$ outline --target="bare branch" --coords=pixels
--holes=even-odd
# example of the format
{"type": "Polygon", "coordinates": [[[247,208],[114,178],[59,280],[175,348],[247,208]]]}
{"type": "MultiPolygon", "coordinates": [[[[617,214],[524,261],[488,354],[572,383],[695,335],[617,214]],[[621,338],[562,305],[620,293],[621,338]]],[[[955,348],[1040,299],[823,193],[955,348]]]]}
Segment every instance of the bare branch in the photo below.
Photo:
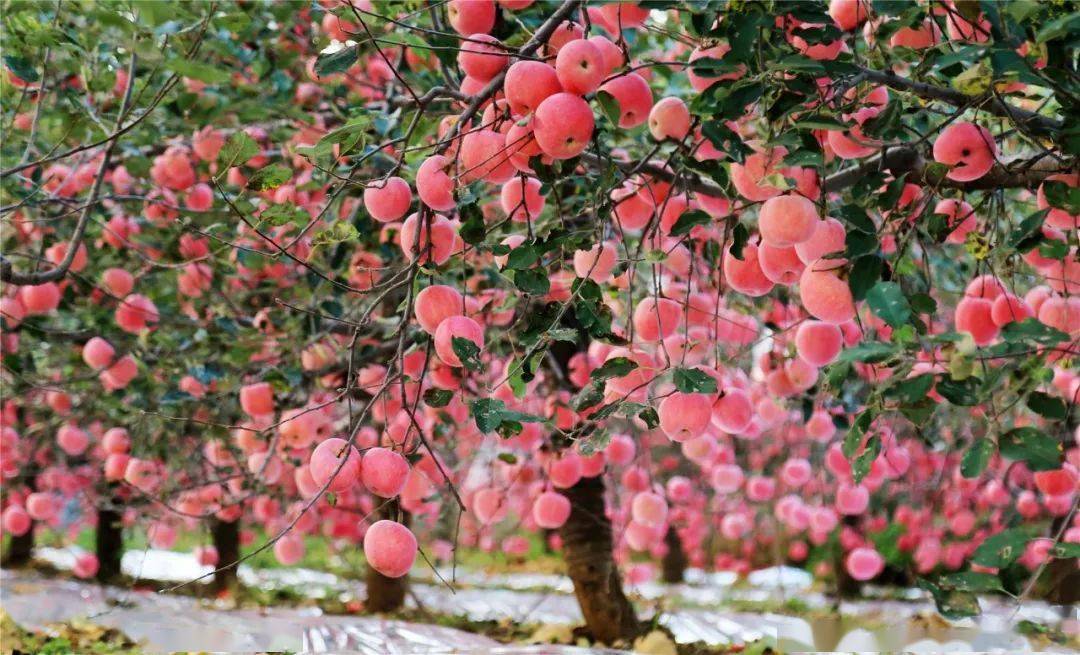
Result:
{"type": "Polygon", "coordinates": [[[62,279],[67,273],[73,262],[88,225],[91,211],[97,201],[110,161],[111,156],[118,141],[120,133],[119,129],[127,115],[136,78],[135,71],[137,57],[133,52],[129,63],[127,84],[117,119],[117,131],[106,147],[89,195],[89,200],[83,209],[67,247],[63,260],[53,268],[45,271],[24,274],[14,271],[10,262],[5,259],[0,262],[0,280],[20,285],[38,285],[62,279]]]}
{"type": "Polygon", "coordinates": [[[881,71],[860,67],[860,75],[868,81],[884,85],[899,91],[907,91],[926,99],[937,100],[958,107],[980,107],[997,116],[1007,118],[1022,127],[1047,135],[1054,135],[1063,129],[1063,122],[1052,118],[1016,107],[992,95],[980,97],[968,95],[956,90],[916,81],[902,77],[890,71],[881,71]]]}
{"type": "Polygon", "coordinates": [[[907,180],[915,184],[926,185],[937,188],[951,188],[969,191],[1005,188],[1032,188],[1053,174],[1064,172],[1069,169],[1049,157],[1023,158],[1006,163],[998,163],[986,174],[979,179],[968,182],[961,182],[950,179],[929,168],[929,163],[919,149],[911,145],[886,150],[883,154],[871,158],[857,165],[829,176],[824,182],[823,189],[828,192],[841,190],[854,184],[859,180],[876,172],[887,171],[897,177],[907,173],[907,180]]]}

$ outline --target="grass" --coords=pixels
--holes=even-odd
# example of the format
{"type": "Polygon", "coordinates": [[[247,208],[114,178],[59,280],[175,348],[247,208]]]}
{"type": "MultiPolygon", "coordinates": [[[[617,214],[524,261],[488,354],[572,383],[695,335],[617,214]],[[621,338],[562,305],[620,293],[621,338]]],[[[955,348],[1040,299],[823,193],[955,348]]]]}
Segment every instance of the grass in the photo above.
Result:
{"type": "Polygon", "coordinates": [[[142,648],[119,630],[108,628],[82,620],[74,620],[50,625],[44,631],[31,631],[17,625],[6,612],[0,609],[0,640],[3,654],[66,655],[73,653],[93,655],[144,655],[142,648]]]}
{"type": "Polygon", "coordinates": [[[1066,646],[1073,648],[1080,647],[1080,638],[1070,637],[1058,628],[1039,622],[1027,620],[1021,620],[1017,626],[1017,632],[1030,638],[1035,648],[1040,649],[1050,644],[1066,646]]]}

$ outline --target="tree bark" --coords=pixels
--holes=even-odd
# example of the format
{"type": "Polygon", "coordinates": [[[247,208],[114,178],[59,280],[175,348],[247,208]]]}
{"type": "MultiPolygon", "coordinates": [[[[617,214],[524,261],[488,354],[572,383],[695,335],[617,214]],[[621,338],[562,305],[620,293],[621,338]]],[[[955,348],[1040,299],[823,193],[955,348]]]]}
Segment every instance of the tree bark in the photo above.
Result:
{"type": "Polygon", "coordinates": [[[228,567],[221,570],[216,571],[210,589],[215,593],[232,590],[237,586],[237,566],[227,566],[239,560],[240,556],[240,521],[226,522],[215,518],[212,522],[211,531],[213,544],[218,554],[218,567],[228,567]]]}
{"type": "MultiPolygon", "coordinates": [[[[367,597],[365,603],[365,608],[372,612],[393,612],[403,607],[408,588],[408,575],[397,578],[390,578],[381,574],[372,567],[368,566],[366,576],[367,597]]],[[[385,505],[379,513],[381,519],[397,520],[407,527],[410,523],[410,516],[408,512],[400,510],[396,500],[385,505]]]]}
{"type": "Polygon", "coordinates": [[[682,547],[681,540],[674,526],[669,526],[665,538],[667,550],[662,560],[662,579],[665,583],[676,584],[684,582],[688,560],[682,547]]]}
{"type": "MultiPolygon", "coordinates": [[[[861,589],[861,583],[850,576],[845,565],[845,553],[841,547],[837,544],[833,565],[836,584],[836,607],[838,608],[841,599],[858,595],[861,589]]],[[[845,516],[842,521],[842,525],[853,526],[857,524],[855,517],[849,516],[845,516]]]]}
{"type": "Polygon", "coordinates": [[[1050,581],[1050,585],[1045,597],[1048,602],[1061,605],[1072,606],[1080,602],[1080,572],[1077,568],[1077,560],[1073,559],[1055,559],[1048,564],[1044,573],[1050,581]]]}
{"type": "MultiPolygon", "coordinates": [[[[35,539],[34,532],[36,521],[31,520],[30,527],[23,535],[12,535],[9,540],[8,547],[0,559],[0,565],[7,568],[14,568],[27,566],[32,560],[35,539]]],[[[30,491],[36,491],[36,468],[32,468],[27,471],[27,486],[30,491]]]]}
{"type": "Polygon", "coordinates": [[[8,547],[0,561],[5,568],[14,568],[23,567],[29,564],[31,560],[34,546],[34,522],[31,522],[30,528],[22,535],[12,535],[9,540],[8,547]]]}
{"type": "Polygon", "coordinates": [[[123,551],[122,514],[114,509],[100,508],[97,514],[97,524],[95,534],[95,552],[99,562],[99,566],[96,578],[101,583],[113,582],[121,576],[121,562],[123,551]]]}
{"type": "Polygon", "coordinates": [[[1015,159],[1006,163],[996,163],[989,172],[976,180],[961,182],[945,177],[943,171],[933,171],[920,149],[914,146],[896,146],[888,149],[882,154],[867,159],[825,178],[821,188],[826,191],[838,191],[854,184],[867,176],[885,169],[897,177],[906,173],[908,182],[939,188],[954,188],[968,191],[1004,188],[1031,188],[1038,185],[1049,176],[1069,170],[1051,157],[1036,157],[1015,159]]]}
{"type": "Polygon", "coordinates": [[[609,645],[619,640],[631,640],[642,632],[642,625],[638,620],[631,604],[624,594],[619,573],[614,561],[612,527],[604,509],[604,482],[601,476],[590,478],[582,478],[578,483],[562,492],[571,502],[571,515],[560,530],[565,560],[587,628],[594,639],[609,645]]]}
{"type": "MultiPolygon", "coordinates": [[[[1078,558],[1063,558],[1050,561],[1041,575],[1045,581],[1045,600],[1051,603],[1070,606],[1080,603],[1080,571],[1077,567],[1078,558]]],[[[1051,525],[1050,534],[1058,534],[1064,526],[1067,517],[1056,517],[1051,525]]],[[[1073,434],[1071,429],[1068,434],[1073,434]]],[[[1070,426],[1073,430],[1076,426],[1070,426]]]]}

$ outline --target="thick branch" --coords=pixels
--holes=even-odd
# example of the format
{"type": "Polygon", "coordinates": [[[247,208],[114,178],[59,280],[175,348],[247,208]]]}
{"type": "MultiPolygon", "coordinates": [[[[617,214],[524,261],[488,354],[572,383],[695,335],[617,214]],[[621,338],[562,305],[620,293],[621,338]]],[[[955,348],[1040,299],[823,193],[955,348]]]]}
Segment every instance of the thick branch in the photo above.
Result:
{"type": "Polygon", "coordinates": [[[1068,171],[1067,167],[1061,165],[1052,158],[1022,159],[997,164],[986,174],[979,179],[968,182],[959,182],[940,175],[936,171],[929,169],[929,163],[915,146],[904,146],[886,150],[883,154],[871,158],[857,165],[829,176],[822,187],[828,192],[841,190],[854,184],[859,180],[880,171],[889,171],[895,178],[906,173],[908,182],[940,188],[953,188],[968,191],[1008,188],[1033,188],[1051,175],[1068,171]]]}
{"type": "MultiPolygon", "coordinates": [[[[505,69],[489,82],[472,100],[459,117],[455,124],[440,144],[436,151],[441,153],[446,150],[458,135],[465,124],[474,116],[481,106],[497,92],[502,89],[506,73],[505,69]]],[[[518,56],[527,56],[538,50],[547,41],[562,22],[581,4],[581,0],[565,0],[560,6],[541,26],[527,43],[518,50],[518,56]]]]}
{"type": "MultiPolygon", "coordinates": [[[[672,171],[654,163],[628,162],[613,160],[608,160],[622,171],[628,173],[633,172],[642,173],[654,178],[674,183],[676,176],[672,171]]],[[[679,179],[679,183],[688,190],[704,195],[719,198],[726,198],[730,196],[722,188],[714,183],[702,179],[694,175],[682,175],[679,179]]],[[[580,156],[581,160],[592,167],[603,166],[605,162],[602,158],[584,151],[580,156]]]]}
{"type": "Polygon", "coordinates": [[[1016,107],[995,96],[970,96],[954,89],[932,85],[902,77],[890,71],[881,71],[860,67],[860,74],[868,81],[885,85],[898,91],[907,91],[926,99],[941,101],[957,107],[980,106],[994,115],[1007,118],[1024,128],[1047,135],[1057,134],[1064,127],[1062,122],[1039,114],[1016,107]]]}

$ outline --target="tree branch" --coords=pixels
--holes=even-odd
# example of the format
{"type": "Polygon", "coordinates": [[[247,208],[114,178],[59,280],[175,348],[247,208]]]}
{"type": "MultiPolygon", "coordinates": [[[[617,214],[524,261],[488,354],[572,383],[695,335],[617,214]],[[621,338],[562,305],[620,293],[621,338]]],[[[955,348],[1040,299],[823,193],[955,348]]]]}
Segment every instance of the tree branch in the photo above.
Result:
{"type": "Polygon", "coordinates": [[[127,84],[117,118],[117,131],[106,147],[89,196],[89,200],[83,209],[67,247],[63,260],[53,268],[48,270],[25,274],[14,271],[11,262],[4,259],[0,261],[0,280],[19,285],[37,285],[55,281],[63,278],[71,267],[88,225],[91,211],[97,201],[109,165],[110,159],[120,136],[119,129],[127,115],[136,78],[135,70],[138,56],[132,53],[128,71],[127,84]]]}
{"type": "Polygon", "coordinates": [[[930,163],[923,156],[918,148],[911,146],[903,146],[890,149],[857,165],[829,176],[824,182],[823,190],[827,192],[837,191],[855,184],[859,180],[880,171],[887,171],[896,177],[906,174],[908,182],[940,188],[951,188],[969,191],[1005,188],[1032,188],[1053,174],[1069,171],[1068,167],[1059,164],[1048,156],[1016,159],[1006,163],[998,163],[981,178],[968,182],[960,182],[948,178],[929,167],[930,163]]]}
{"type": "MultiPolygon", "coordinates": [[[[677,177],[672,171],[652,162],[626,162],[615,160],[609,161],[625,173],[644,173],[651,177],[673,183],[677,177]]],[[[726,198],[730,195],[722,188],[714,183],[702,179],[696,176],[690,177],[683,175],[679,178],[679,183],[688,190],[704,195],[719,198],[726,198]]],[[[604,165],[604,160],[597,156],[588,152],[584,152],[580,155],[581,161],[593,167],[598,167],[604,165]]]]}
{"type": "MultiPolygon", "coordinates": [[[[439,143],[436,149],[436,154],[445,151],[459,134],[462,128],[476,113],[483,104],[502,88],[506,73],[505,67],[502,72],[495,76],[472,100],[460,116],[445,138],[439,143]]],[[[518,56],[524,56],[530,55],[541,47],[547,41],[557,28],[580,4],[582,0],[565,0],[559,8],[545,21],[528,42],[519,49],[518,56]]]]}
{"type": "Polygon", "coordinates": [[[890,71],[881,71],[860,67],[859,72],[867,81],[884,85],[896,90],[910,92],[922,98],[941,101],[956,107],[980,106],[994,115],[1006,118],[1023,127],[1045,135],[1054,135],[1063,129],[1063,122],[1037,113],[1018,108],[992,95],[978,96],[970,96],[956,90],[916,81],[900,76],[890,71]]]}

